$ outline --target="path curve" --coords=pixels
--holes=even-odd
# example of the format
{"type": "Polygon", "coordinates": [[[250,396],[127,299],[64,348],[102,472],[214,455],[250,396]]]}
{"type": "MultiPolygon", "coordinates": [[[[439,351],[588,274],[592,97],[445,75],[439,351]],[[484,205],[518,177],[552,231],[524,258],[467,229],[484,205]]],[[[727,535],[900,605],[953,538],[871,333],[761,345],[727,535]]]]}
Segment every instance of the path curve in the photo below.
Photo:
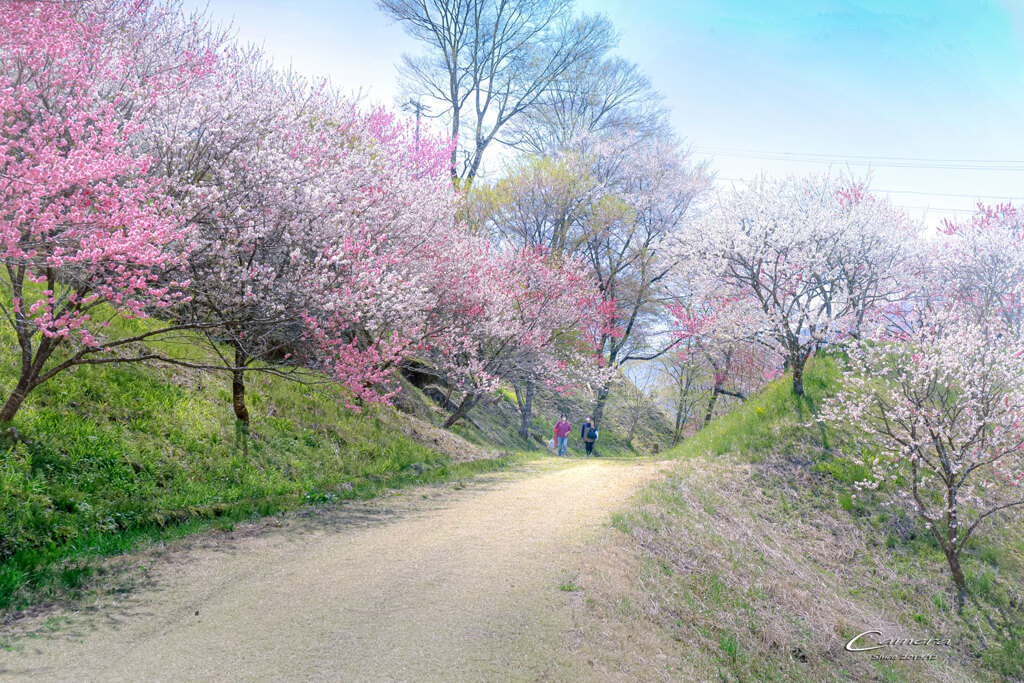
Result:
{"type": "Polygon", "coordinates": [[[127,600],[75,615],[54,635],[17,639],[15,649],[0,653],[0,675],[37,680],[525,680],[586,678],[572,656],[574,593],[559,587],[572,579],[578,551],[610,515],[663,467],[651,461],[559,460],[548,458],[530,469],[475,479],[462,491],[449,486],[407,490],[395,499],[346,506],[287,521],[282,528],[220,535],[222,540],[187,544],[159,566],[150,586],[134,591],[127,600]]]}

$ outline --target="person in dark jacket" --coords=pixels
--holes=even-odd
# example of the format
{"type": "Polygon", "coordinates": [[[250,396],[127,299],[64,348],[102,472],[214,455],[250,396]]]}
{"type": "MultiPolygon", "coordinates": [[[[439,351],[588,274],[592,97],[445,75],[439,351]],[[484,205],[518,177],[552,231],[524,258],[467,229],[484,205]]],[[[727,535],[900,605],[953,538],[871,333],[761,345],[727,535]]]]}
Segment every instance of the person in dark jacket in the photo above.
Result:
{"type": "Polygon", "coordinates": [[[582,426],[581,433],[581,437],[583,440],[587,456],[593,455],[594,444],[597,440],[598,436],[598,431],[595,426],[592,417],[588,417],[582,426]]]}

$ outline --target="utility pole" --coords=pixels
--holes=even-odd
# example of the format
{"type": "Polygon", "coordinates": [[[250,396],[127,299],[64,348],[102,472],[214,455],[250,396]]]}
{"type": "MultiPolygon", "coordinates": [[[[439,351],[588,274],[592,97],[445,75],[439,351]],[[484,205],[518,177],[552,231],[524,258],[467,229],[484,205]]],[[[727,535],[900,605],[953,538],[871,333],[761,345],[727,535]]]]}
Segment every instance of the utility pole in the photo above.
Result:
{"type": "Polygon", "coordinates": [[[421,116],[430,108],[426,105],[423,105],[418,99],[414,100],[410,99],[403,107],[404,110],[414,112],[416,116],[415,138],[418,143],[420,136],[420,124],[421,116]]]}

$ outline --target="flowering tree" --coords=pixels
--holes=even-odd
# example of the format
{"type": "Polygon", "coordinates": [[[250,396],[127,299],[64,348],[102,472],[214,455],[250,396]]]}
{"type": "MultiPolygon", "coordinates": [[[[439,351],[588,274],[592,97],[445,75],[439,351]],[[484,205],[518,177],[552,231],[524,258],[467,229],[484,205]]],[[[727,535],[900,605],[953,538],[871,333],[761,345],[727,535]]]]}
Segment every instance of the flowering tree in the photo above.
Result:
{"type": "Polygon", "coordinates": [[[207,324],[209,344],[231,374],[234,413],[241,422],[250,422],[245,400],[245,372],[261,371],[304,381],[324,381],[318,370],[347,388],[350,405],[387,400],[386,375],[413,345],[422,330],[431,292],[419,277],[429,268],[423,243],[443,239],[453,229],[456,198],[446,171],[447,143],[413,137],[407,127],[382,110],[364,112],[330,92],[267,66],[258,51],[230,49],[219,58],[217,70],[184,97],[166,98],[161,113],[151,121],[149,144],[160,159],[175,195],[197,228],[191,264],[193,297],[176,312],[182,319],[207,324]]]}
{"type": "MultiPolygon", "coordinates": [[[[630,362],[655,360],[679,343],[665,334],[669,327],[663,304],[671,295],[668,288],[677,259],[666,247],[689,219],[691,205],[706,189],[709,179],[704,167],[691,161],[689,153],[671,139],[642,139],[629,134],[594,142],[581,139],[580,146],[586,149],[592,173],[602,189],[583,225],[584,233],[579,254],[591,268],[606,304],[614,307],[616,323],[613,334],[602,335],[598,345],[609,368],[619,368],[630,362]]],[[[597,386],[593,416],[595,423],[600,425],[610,390],[610,383],[597,386]]]]}
{"type": "Polygon", "coordinates": [[[512,384],[518,390],[523,430],[527,435],[532,408],[532,385],[541,383],[557,391],[566,391],[573,384],[603,375],[596,355],[592,331],[600,328],[604,310],[593,284],[579,264],[572,261],[552,263],[540,248],[517,250],[494,255],[484,248],[477,252],[477,262],[470,267],[470,286],[462,290],[458,305],[457,326],[425,345],[426,356],[439,371],[448,385],[462,390],[463,398],[445,425],[450,426],[466,415],[477,402],[503,380],[512,384]]]}
{"type": "MultiPolygon", "coordinates": [[[[180,267],[186,233],[181,220],[170,209],[151,173],[151,158],[133,152],[127,141],[137,130],[144,105],[126,110],[118,86],[134,82],[132,55],[111,50],[104,40],[105,25],[84,9],[68,3],[7,2],[0,5],[0,226],[5,296],[0,308],[22,351],[19,378],[0,411],[0,422],[10,422],[30,391],[58,373],[74,365],[132,361],[152,357],[136,344],[167,329],[126,336],[110,335],[107,322],[95,314],[146,317],[153,308],[169,306],[180,300],[183,283],[173,273],[180,267]],[[59,360],[51,362],[59,348],[59,360]]],[[[159,92],[161,79],[132,86],[152,96],[159,92]]],[[[173,73],[185,76],[202,64],[188,61],[173,73]]]]}
{"type": "Polygon", "coordinates": [[[613,312],[601,299],[595,284],[582,264],[571,260],[553,264],[546,260],[543,249],[523,249],[511,259],[513,271],[518,274],[518,286],[513,285],[514,296],[511,314],[522,334],[520,348],[527,353],[502,377],[513,383],[521,416],[520,437],[528,438],[532,415],[532,402],[536,385],[541,384],[563,394],[580,385],[606,382],[612,373],[606,368],[597,352],[597,341],[602,334],[613,334],[613,312]]]}
{"type": "Polygon", "coordinates": [[[970,221],[963,223],[945,222],[942,230],[944,237],[933,248],[929,276],[941,291],[933,300],[936,307],[947,307],[954,301],[979,322],[995,316],[1004,322],[1007,331],[1019,337],[1024,331],[1024,218],[1019,209],[1009,203],[992,207],[980,205],[970,221]]]}
{"type": "Polygon", "coordinates": [[[809,177],[777,181],[760,177],[747,188],[720,199],[714,208],[682,234],[678,254],[692,269],[703,270],[706,277],[719,280],[736,296],[751,297],[764,314],[765,328],[759,339],[781,353],[793,375],[793,393],[803,395],[802,373],[808,358],[817,347],[849,334],[856,334],[868,315],[900,296],[897,267],[914,228],[886,203],[867,195],[859,185],[841,179],[809,177]]]}
{"type": "Polygon", "coordinates": [[[833,226],[837,243],[829,255],[831,267],[843,290],[842,299],[849,309],[846,333],[854,337],[861,337],[881,319],[906,302],[907,293],[913,281],[911,267],[917,248],[917,234],[920,229],[904,211],[870,193],[864,183],[849,179],[839,179],[834,194],[829,198],[835,202],[833,226]]]}
{"type": "Polygon", "coordinates": [[[858,439],[866,440],[870,456],[851,456],[856,463],[871,467],[871,478],[860,485],[871,489],[884,482],[909,499],[945,554],[955,584],[962,597],[966,585],[959,557],[968,540],[984,520],[1024,504],[1024,345],[1006,333],[1005,323],[992,319],[980,323],[954,312],[935,317],[912,333],[882,342],[859,342],[852,351],[850,368],[843,374],[842,391],[826,401],[819,419],[852,428],[858,439]]]}
{"type": "MultiPolygon", "coordinates": [[[[765,319],[762,311],[753,297],[731,291],[727,284],[698,270],[678,274],[686,281],[685,288],[667,308],[673,318],[672,336],[680,342],[673,350],[673,363],[684,367],[675,370],[674,375],[687,386],[690,392],[700,392],[708,397],[703,423],[711,422],[719,396],[730,396],[741,400],[773,377],[781,361],[770,346],[758,343],[765,326],[765,319]],[[706,388],[695,375],[708,380],[706,388]],[[688,365],[694,370],[684,370],[688,365]]],[[[679,395],[680,406],[687,401],[687,397],[679,395]]],[[[677,431],[685,426],[677,417],[677,431]]]]}
{"type": "MultiPolygon", "coordinates": [[[[516,247],[541,246],[586,264],[598,286],[604,306],[615,325],[606,325],[596,340],[605,365],[613,370],[633,361],[652,360],[667,352],[675,342],[661,334],[666,318],[662,303],[675,261],[662,253],[662,247],[682,225],[693,201],[709,183],[703,167],[691,163],[687,152],[670,139],[618,132],[606,136],[592,135],[577,139],[553,159],[532,159],[513,168],[512,172],[489,191],[486,222],[493,234],[516,247]]],[[[608,372],[609,381],[596,384],[595,423],[600,424],[615,372],[608,372]]]]}
{"type": "Polygon", "coordinates": [[[671,416],[674,422],[673,431],[673,445],[682,440],[693,423],[692,419],[698,408],[706,399],[707,394],[705,381],[709,375],[708,369],[702,362],[702,358],[697,352],[699,341],[698,337],[686,337],[669,353],[659,358],[656,365],[658,373],[656,380],[663,409],[671,416]]]}
{"type": "Polygon", "coordinates": [[[550,156],[526,156],[511,164],[506,174],[490,186],[479,183],[469,196],[470,215],[474,223],[486,230],[497,242],[518,247],[543,247],[555,256],[567,255],[578,256],[585,233],[584,222],[601,195],[601,187],[592,174],[585,158],[571,151],[550,156]]]}
{"type": "Polygon", "coordinates": [[[382,109],[357,115],[339,147],[344,156],[331,162],[325,194],[331,209],[325,222],[328,258],[315,263],[316,284],[306,290],[310,300],[303,318],[314,334],[305,362],[326,372],[362,402],[385,402],[394,392],[385,376],[403,360],[431,345],[459,338],[465,319],[474,315],[474,309],[460,307],[477,277],[473,269],[479,266],[480,241],[454,218],[461,199],[454,191],[447,171],[451,142],[419,135],[382,109]]]}

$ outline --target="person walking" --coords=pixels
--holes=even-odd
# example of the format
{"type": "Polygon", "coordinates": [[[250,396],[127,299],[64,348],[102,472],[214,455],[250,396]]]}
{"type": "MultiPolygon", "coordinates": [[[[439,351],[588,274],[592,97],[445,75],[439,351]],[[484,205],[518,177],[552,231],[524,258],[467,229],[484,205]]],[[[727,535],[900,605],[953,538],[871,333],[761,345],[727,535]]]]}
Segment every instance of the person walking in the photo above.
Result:
{"type": "Polygon", "coordinates": [[[566,415],[562,414],[559,420],[554,427],[554,437],[557,444],[557,453],[559,457],[563,457],[567,456],[567,449],[568,437],[572,430],[571,425],[568,421],[566,415]]]}
{"type": "Polygon", "coordinates": [[[581,430],[581,437],[583,440],[587,457],[593,455],[594,444],[598,438],[598,431],[594,425],[592,417],[588,417],[584,423],[581,430]]]}

